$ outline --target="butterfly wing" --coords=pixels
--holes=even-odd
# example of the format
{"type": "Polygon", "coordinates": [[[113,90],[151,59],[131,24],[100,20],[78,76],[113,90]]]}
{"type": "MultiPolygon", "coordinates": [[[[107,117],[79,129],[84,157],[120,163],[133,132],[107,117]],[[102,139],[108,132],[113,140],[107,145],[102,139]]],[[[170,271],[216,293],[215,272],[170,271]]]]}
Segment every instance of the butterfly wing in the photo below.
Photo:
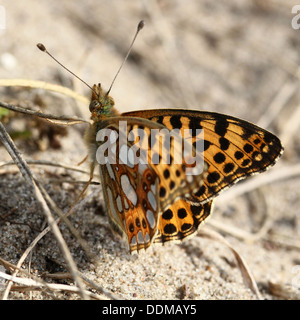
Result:
{"type": "Polygon", "coordinates": [[[192,203],[197,204],[209,201],[223,190],[243,178],[265,170],[274,164],[283,151],[283,148],[279,139],[271,133],[257,126],[246,121],[222,114],[205,112],[174,109],[172,110],[149,110],[124,113],[123,116],[130,117],[142,117],[161,124],[171,130],[175,128],[179,129],[183,132],[184,129],[190,129],[192,134],[191,140],[194,145],[200,139],[194,139],[196,135],[196,129],[204,130],[201,138],[200,151],[197,147],[197,152],[203,152],[205,161],[208,166],[207,176],[196,192],[187,200],[192,203]]]}
{"type": "Polygon", "coordinates": [[[130,143],[126,140],[122,140],[120,133],[118,123],[112,122],[101,131],[101,135],[96,138],[99,142],[96,157],[97,160],[100,164],[100,173],[102,186],[108,214],[113,229],[126,238],[128,244],[131,252],[137,251],[148,248],[151,244],[157,233],[157,228],[160,211],[160,205],[157,199],[159,178],[154,170],[147,164],[135,163],[130,143]],[[143,189],[143,193],[139,192],[143,189]],[[107,136],[107,139],[102,139],[107,136]]]}
{"type": "MultiPolygon", "coordinates": [[[[110,220],[117,231],[126,236],[131,252],[148,248],[156,237],[157,233],[167,226],[161,226],[160,215],[177,201],[191,196],[204,181],[206,165],[202,162],[202,169],[197,174],[193,171],[194,165],[186,163],[182,150],[183,142],[181,137],[174,135],[170,142],[171,148],[168,153],[171,163],[164,163],[162,153],[162,146],[159,139],[152,139],[153,130],[166,128],[159,124],[145,119],[121,117],[114,117],[102,123],[100,127],[95,127],[94,132],[101,132],[102,137],[91,134],[98,141],[96,156],[97,160],[100,164],[100,172],[104,195],[110,220]],[[121,130],[121,121],[126,121],[126,127],[121,130]],[[101,148],[109,141],[109,148],[101,148]],[[157,155],[157,159],[153,164],[153,155],[157,155]],[[149,141],[153,150],[149,153],[149,141]],[[115,159],[109,157],[109,152],[115,157],[115,159]],[[193,175],[189,174],[188,168],[192,171],[193,175]],[[106,133],[100,130],[105,129],[106,133]],[[103,161],[106,156],[107,160],[103,161]]],[[[182,225],[177,225],[178,229],[187,232],[182,225]]],[[[162,136],[168,135],[169,129],[162,136]]]]}
{"type": "Polygon", "coordinates": [[[159,220],[158,233],[154,240],[154,244],[163,244],[170,241],[180,242],[185,238],[195,235],[200,225],[210,214],[212,207],[212,200],[202,205],[201,204],[195,205],[189,203],[185,200],[181,199],[172,204],[167,210],[165,210],[159,220]]]}
{"type": "Polygon", "coordinates": [[[158,191],[158,178],[155,172],[149,167],[143,167],[141,174],[136,179],[135,171],[140,169],[138,164],[132,168],[125,165],[110,164],[108,163],[104,165],[100,165],[101,180],[103,187],[104,196],[109,218],[112,225],[113,229],[125,237],[131,252],[138,251],[143,248],[145,249],[149,247],[156,235],[158,222],[160,211],[156,195],[158,191]],[[141,189],[142,187],[144,191],[143,195],[138,195],[137,190],[141,189]]]}

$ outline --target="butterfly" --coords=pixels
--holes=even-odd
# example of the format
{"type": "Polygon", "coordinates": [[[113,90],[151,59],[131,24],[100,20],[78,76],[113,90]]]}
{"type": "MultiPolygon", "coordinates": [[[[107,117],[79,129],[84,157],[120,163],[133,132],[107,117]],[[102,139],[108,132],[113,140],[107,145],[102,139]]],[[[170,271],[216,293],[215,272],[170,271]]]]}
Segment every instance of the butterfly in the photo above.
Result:
{"type": "Polygon", "coordinates": [[[170,241],[178,242],[196,233],[200,225],[211,213],[213,198],[225,189],[242,179],[265,170],[274,164],[283,151],[280,140],[273,134],[246,121],[219,113],[174,109],[142,110],[119,114],[114,105],[114,99],[98,85],[93,85],[90,106],[92,125],[87,131],[86,136],[91,162],[91,176],[98,162],[105,203],[109,219],[113,229],[123,236],[131,253],[146,249],[153,244],[163,244],[170,241]]]}

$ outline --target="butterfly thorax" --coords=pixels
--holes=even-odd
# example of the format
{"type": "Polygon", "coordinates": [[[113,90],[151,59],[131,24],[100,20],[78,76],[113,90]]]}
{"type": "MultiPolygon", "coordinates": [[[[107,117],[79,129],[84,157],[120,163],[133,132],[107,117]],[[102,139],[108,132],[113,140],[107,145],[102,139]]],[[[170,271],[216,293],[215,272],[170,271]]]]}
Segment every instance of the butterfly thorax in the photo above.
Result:
{"type": "Polygon", "coordinates": [[[100,84],[97,85],[95,85],[94,84],[92,93],[91,100],[89,107],[91,114],[91,118],[94,122],[98,122],[107,118],[112,117],[118,115],[117,111],[114,107],[114,102],[113,98],[109,96],[106,92],[104,92],[100,84]]]}

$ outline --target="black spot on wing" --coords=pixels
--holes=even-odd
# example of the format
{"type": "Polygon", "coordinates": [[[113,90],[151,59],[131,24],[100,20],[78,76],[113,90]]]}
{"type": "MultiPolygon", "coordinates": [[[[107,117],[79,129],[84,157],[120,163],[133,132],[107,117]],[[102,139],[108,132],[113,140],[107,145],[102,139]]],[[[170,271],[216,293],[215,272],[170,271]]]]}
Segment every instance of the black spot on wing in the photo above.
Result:
{"type": "Polygon", "coordinates": [[[174,129],[181,129],[182,125],[181,121],[179,116],[171,116],[170,121],[171,124],[174,129]]]}
{"type": "Polygon", "coordinates": [[[223,137],[227,132],[227,129],[229,125],[228,121],[221,119],[223,120],[217,120],[215,126],[215,133],[216,133],[221,136],[223,137]]]}

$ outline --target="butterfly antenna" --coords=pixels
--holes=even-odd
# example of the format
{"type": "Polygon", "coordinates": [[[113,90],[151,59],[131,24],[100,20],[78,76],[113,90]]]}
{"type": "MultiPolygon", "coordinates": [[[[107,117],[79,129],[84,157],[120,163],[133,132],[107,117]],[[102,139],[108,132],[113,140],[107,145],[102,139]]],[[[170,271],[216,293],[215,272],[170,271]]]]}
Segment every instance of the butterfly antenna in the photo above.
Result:
{"type": "Polygon", "coordinates": [[[110,86],[108,92],[107,90],[106,96],[108,96],[116,79],[128,57],[130,53],[137,36],[140,31],[144,26],[145,24],[144,20],[141,20],[138,25],[137,28],[136,32],[130,46],[124,59],[113,80],[110,86]]]}
{"type": "Polygon", "coordinates": [[[47,54],[55,61],[66,70],[74,76],[83,83],[89,88],[98,96],[98,95],[92,87],[82,79],[75,74],[61,63],[51,54],[49,52],[46,48],[42,43],[38,43],[37,46],[39,49],[47,54]]]}

